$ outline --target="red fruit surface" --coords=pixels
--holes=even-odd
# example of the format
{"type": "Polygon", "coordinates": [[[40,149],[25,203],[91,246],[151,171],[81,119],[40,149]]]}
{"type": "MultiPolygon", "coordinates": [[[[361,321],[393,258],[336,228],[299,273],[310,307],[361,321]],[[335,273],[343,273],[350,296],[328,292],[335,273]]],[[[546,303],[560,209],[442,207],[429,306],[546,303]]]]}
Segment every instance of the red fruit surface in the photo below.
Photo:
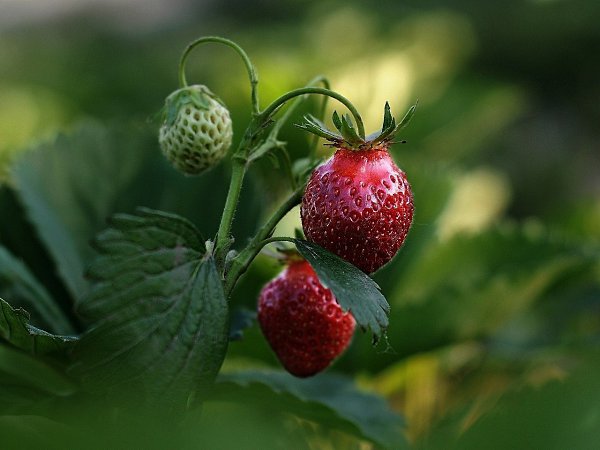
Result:
{"type": "Polygon", "coordinates": [[[308,239],[351,263],[367,273],[372,273],[391,260],[402,246],[412,223],[414,209],[412,192],[405,175],[396,165],[385,146],[366,150],[352,150],[341,148],[325,163],[314,171],[308,183],[301,205],[301,216],[304,233],[308,239]]]}
{"type": "Polygon", "coordinates": [[[339,355],[346,349],[350,342],[355,328],[355,321],[350,313],[344,313],[330,290],[322,286],[312,267],[305,261],[294,261],[278,276],[267,284],[260,293],[258,307],[258,320],[263,333],[280,361],[288,372],[298,377],[309,377],[325,369],[339,355]]]}

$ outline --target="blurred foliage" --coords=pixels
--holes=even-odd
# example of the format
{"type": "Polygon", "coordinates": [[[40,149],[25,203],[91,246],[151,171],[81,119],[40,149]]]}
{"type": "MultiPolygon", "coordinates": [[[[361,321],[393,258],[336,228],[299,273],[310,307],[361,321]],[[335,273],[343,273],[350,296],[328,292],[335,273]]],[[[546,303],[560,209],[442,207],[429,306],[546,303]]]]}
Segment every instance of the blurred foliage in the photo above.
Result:
{"type": "MultiPolygon", "coordinates": [[[[0,25],[0,206],[0,298],[31,311],[31,324],[55,332],[81,331],[86,326],[73,308],[89,285],[83,275],[92,255],[89,243],[110,214],[144,206],[178,213],[190,219],[207,238],[214,235],[226,193],[228,170],[226,163],[199,178],[183,178],[167,165],[158,151],[156,115],[168,93],[176,88],[176,64],[185,44],[199,35],[218,34],[237,40],[249,53],[260,71],[262,104],[322,73],[361,110],[369,132],[377,126],[386,99],[397,115],[418,98],[420,108],[405,134],[408,144],[393,147],[394,157],[414,187],[416,211],[413,228],[401,253],[375,276],[392,308],[388,340],[373,350],[368,335],[357,333],[351,348],[331,369],[356,382],[362,390],[382,395],[406,420],[405,434],[415,448],[595,448],[600,427],[598,392],[600,328],[600,128],[600,3],[591,0],[479,2],[465,0],[379,1],[375,9],[360,2],[230,1],[218,2],[175,2],[177,10],[150,28],[133,15],[121,27],[84,7],[54,19],[0,25]],[[15,279],[26,280],[28,289],[15,291],[15,279]],[[53,298],[59,310],[44,308],[46,298],[53,298]]],[[[281,381],[255,380],[250,389],[244,382],[237,387],[241,398],[251,398],[258,406],[236,404],[223,399],[204,405],[208,422],[174,438],[169,430],[152,441],[153,433],[137,441],[159,448],[167,441],[185,448],[202,439],[212,448],[233,448],[248,435],[247,448],[371,448],[368,434],[356,432],[358,420],[341,423],[338,412],[269,390],[281,381]],[[268,410],[275,396],[278,411],[268,410]]],[[[61,378],[62,361],[36,360],[24,350],[5,343],[0,348],[0,427],[10,448],[39,447],[45,435],[76,445],[87,441],[70,427],[113,428],[96,420],[96,409],[83,401],[81,418],[48,394],[70,395],[70,382],[61,378]],[[43,386],[38,381],[16,382],[15,374],[33,373],[55,381],[43,386]]],[[[240,138],[249,115],[249,90],[243,69],[230,50],[207,46],[191,57],[187,79],[206,84],[224,100],[232,113],[235,137],[240,138]]],[[[263,160],[250,170],[232,232],[243,244],[289,188],[281,171],[263,160]]],[[[278,365],[255,323],[229,349],[223,382],[278,365]]],[[[259,288],[280,269],[268,257],[259,257],[233,294],[232,305],[254,310],[259,288]]],[[[294,158],[305,154],[308,138],[290,125],[282,133],[294,158]]],[[[124,445],[153,427],[141,421],[113,430],[124,445]]],[[[296,209],[280,225],[279,232],[291,235],[300,222],[296,209]]],[[[327,398],[327,375],[312,380],[317,397],[327,398]]],[[[114,444],[108,436],[93,444],[99,448],[114,444]]],[[[309,101],[293,119],[316,106],[309,101]]],[[[383,438],[373,440],[398,449],[383,438]]]]}

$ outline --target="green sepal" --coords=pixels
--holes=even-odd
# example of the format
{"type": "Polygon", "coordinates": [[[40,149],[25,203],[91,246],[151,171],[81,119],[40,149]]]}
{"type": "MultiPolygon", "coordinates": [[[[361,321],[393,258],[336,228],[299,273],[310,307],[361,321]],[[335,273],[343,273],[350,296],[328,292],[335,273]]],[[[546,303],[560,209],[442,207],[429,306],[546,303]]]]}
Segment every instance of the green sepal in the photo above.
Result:
{"type": "Polygon", "coordinates": [[[395,120],[392,115],[389,103],[387,100],[384,109],[384,119],[381,133],[383,133],[387,130],[394,127],[395,125],[395,120]]]}
{"type": "Polygon", "coordinates": [[[390,141],[403,129],[408,125],[414,114],[417,104],[417,103],[411,106],[399,124],[396,124],[395,120],[392,116],[388,101],[386,103],[384,113],[384,119],[381,133],[374,133],[370,135],[368,140],[374,143],[378,143],[386,141],[390,141]]]}
{"type": "Polygon", "coordinates": [[[209,89],[203,85],[194,85],[181,88],[173,92],[166,98],[163,110],[163,121],[169,126],[173,125],[180,110],[188,105],[200,110],[208,110],[210,107],[210,101],[211,99],[225,106],[223,102],[209,89]]]}
{"type": "Polygon", "coordinates": [[[418,101],[413,105],[411,106],[399,124],[395,127],[394,132],[394,134],[397,133],[403,129],[408,126],[409,123],[414,115],[418,102],[418,101]]]}
{"type": "Polygon", "coordinates": [[[355,149],[361,149],[372,148],[379,144],[386,144],[391,142],[397,134],[407,126],[412,118],[416,109],[417,103],[411,106],[398,125],[391,113],[390,105],[387,101],[384,108],[384,117],[381,131],[377,131],[369,135],[365,138],[360,137],[355,128],[350,115],[345,113],[341,118],[335,110],[332,116],[332,121],[339,134],[330,130],[320,121],[314,117],[309,115],[305,116],[304,123],[295,125],[298,127],[325,139],[336,145],[344,143],[350,148],[355,149]]]}
{"type": "Polygon", "coordinates": [[[359,136],[354,127],[352,123],[351,119],[349,115],[346,114],[342,116],[340,131],[345,141],[353,147],[358,147],[366,142],[359,136]]]}
{"type": "Polygon", "coordinates": [[[342,135],[344,141],[352,146],[357,146],[363,144],[364,140],[359,136],[354,128],[352,121],[349,115],[343,115],[341,119],[335,110],[332,116],[332,118],[334,125],[342,135]]]}
{"type": "Polygon", "coordinates": [[[339,134],[333,132],[327,129],[327,127],[319,120],[315,117],[311,115],[306,115],[304,118],[305,122],[298,124],[294,125],[299,128],[312,133],[318,136],[326,139],[330,141],[342,141],[343,137],[339,134]]]}
{"type": "Polygon", "coordinates": [[[335,127],[341,132],[342,124],[342,122],[338,115],[337,111],[334,111],[332,116],[332,120],[335,127]]]}

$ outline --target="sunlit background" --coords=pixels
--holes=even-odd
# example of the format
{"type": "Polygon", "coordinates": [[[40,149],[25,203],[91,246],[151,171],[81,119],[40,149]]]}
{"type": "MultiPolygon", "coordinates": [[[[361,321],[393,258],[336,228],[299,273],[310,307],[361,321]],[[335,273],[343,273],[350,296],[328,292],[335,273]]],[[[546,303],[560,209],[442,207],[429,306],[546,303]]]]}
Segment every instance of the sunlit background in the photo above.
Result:
{"type": "MultiPolygon", "coordinates": [[[[394,261],[375,276],[392,307],[389,348],[371,348],[369,335],[357,334],[350,350],[331,369],[354,377],[364,389],[382,394],[406,419],[406,436],[418,448],[446,448],[443,443],[460,436],[462,448],[517,448],[509,438],[528,421],[530,448],[593,448],[556,430],[600,430],[599,385],[588,374],[599,375],[596,355],[600,341],[600,270],[595,259],[600,241],[600,4],[595,0],[419,1],[342,1],[248,0],[0,0],[0,179],[11,186],[10,163],[21,151],[52,140],[57,132],[75,133],[83,127],[95,126],[106,132],[124,126],[146,143],[146,152],[161,153],[152,137],[158,126],[156,118],[166,96],[177,87],[177,63],[184,46],[197,36],[215,34],[235,40],[245,48],[258,68],[262,105],[322,73],[328,77],[333,89],[348,97],[362,113],[368,133],[379,128],[386,100],[398,118],[417,100],[417,113],[403,137],[409,143],[393,147],[394,158],[414,185],[416,211],[415,222],[406,246],[394,261]],[[567,402],[568,413],[547,414],[547,407],[567,402]],[[583,404],[580,415],[572,405],[583,404]]],[[[244,69],[232,51],[216,46],[205,46],[192,55],[187,71],[189,81],[209,85],[229,106],[239,138],[249,117],[249,87],[244,69]]],[[[266,160],[252,169],[234,229],[242,243],[282,197],[288,186],[280,171],[266,160]]],[[[189,213],[206,236],[214,235],[227,185],[225,166],[199,180],[183,180],[178,187],[200,186],[206,194],[183,200],[175,191],[161,194],[162,208],[189,213]]],[[[278,366],[255,325],[242,341],[231,344],[225,368],[278,366]]],[[[279,270],[276,263],[261,255],[234,296],[234,302],[253,309],[260,287],[279,270]]],[[[289,125],[283,134],[296,158],[306,152],[308,137],[289,125]]],[[[300,224],[296,209],[280,224],[278,232],[291,234],[300,224]]],[[[328,115],[343,107],[330,101],[328,115]]],[[[308,102],[304,111],[315,111],[317,103],[308,102]]],[[[341,438],[332,434],[329,449],[341,438]]],[[[111,181],[89,180],[101,186],[111,181]]]]}

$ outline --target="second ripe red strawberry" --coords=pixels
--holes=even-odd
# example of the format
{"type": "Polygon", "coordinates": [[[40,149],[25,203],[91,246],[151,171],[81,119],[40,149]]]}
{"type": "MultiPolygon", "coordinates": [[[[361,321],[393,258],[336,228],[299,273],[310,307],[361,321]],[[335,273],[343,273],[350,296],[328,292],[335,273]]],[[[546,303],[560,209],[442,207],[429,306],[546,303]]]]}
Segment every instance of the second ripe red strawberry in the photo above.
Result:
{"type": "Polygon", "coordinates": [[[281,274],[266,285],[260,293],[258,307],[258,320],[262,331],[273,350],[287,371],[298,377],[308,377],[320,372],[330,365],[332,361],[344,351],[350,343],[355,327],[355,321],[350,313],[344,313],[330,290],[322,286],[314,270],[306,261],[292,261],[281,274]]]}

